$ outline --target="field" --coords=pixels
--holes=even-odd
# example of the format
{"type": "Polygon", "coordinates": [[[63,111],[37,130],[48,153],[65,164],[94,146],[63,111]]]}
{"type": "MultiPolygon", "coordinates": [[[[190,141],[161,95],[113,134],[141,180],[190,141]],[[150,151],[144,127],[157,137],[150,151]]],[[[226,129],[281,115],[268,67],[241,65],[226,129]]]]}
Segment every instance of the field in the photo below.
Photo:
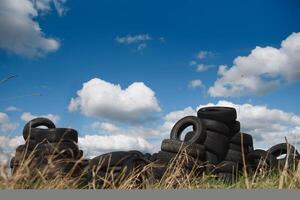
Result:
{"type": "MultiPolygon", "coordinates": [[[[287,161],[283,169],[269,170],[262,165],[256,170],[249,173],[245,169],[237,179],[233,178],[230,180],[223,180],[217,179],[215,175],[213,175],[213,168],[209,167],[211,171],[207,170],[199,170],[202,172],[196,172],[196,166],[189,172],[183,170],[183,161],[182,163],[179,158],[169,165],[169,167],[166,172],[160,180],[156,180],[150,177],[146,178],[145,173],[156,164],[152,163],[138,170],[131,172],[127,177],[125,171],[122,171],[118,177],[114,177],[113,173],[109,172],[103,177],[101,179],[102,186],[99,186],[99,179],[96,178],[95,170],[92,172],[93,176],[88,183],[82,183],[82,178],[86,172],[83,171],[80,179],[79,177],[73,178],[70,173],[59,176],[54,176],[49,179],[45,175],[43,171],[35,171],[33,175],[27,175],[34,170],[26,166],[26,162],[24,162],[24,166],[15,173],[12,177],[8,172],[7,166],[1,166],[0,187],[2,189],[99,189],[103,188],[110,189],[119,189],[123,190],[134,189],[259,189],[268,189],[272,188],[279,189],[296,189],[300,188],[300,162],[294,166],[288,166],[287,161]]],[[[198,171],[201,166],[197,166],[198,171]]]]}

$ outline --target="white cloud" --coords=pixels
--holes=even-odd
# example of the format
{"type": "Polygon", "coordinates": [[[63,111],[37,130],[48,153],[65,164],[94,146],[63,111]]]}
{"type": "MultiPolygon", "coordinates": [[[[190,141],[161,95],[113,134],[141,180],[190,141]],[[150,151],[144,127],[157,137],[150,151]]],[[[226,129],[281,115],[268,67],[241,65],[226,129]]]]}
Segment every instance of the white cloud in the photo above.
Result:
{"type": "Polygon", "coordinates": [[[197,54],[197,58],[201,60],[201,59],[205,59],[205,58],[213,56],[213,53],[209,51],[199,51],[197,54]]]}
{"type": "Polygon", "coordinates": [[[277,89],[282,83],[291,83],[300,80],[300,33],[293,33],[284,40],[282,41],[280,49],[268,46],[266,47],[257,47],[251,51],[251,53],[247,56],[240,56],[234,59],[234,65],[230,68],[224,65],[219,66],[218,73],[220,77],[215,82],[213,86],[209,88],[208,93],[212,96],[233,96],[256,95],[261,95],[277,89]]]}
{"type": "Polygon", "coordinates": [[[58,14],[61,16],[67,11],[66,7],[63,5],[65,4],[67,0],[30,0],[33,4],[36,9],[41,12],[46,13],[52,10],[52,5],[54,6],[58,14]]]}
{"type": "Polygon", "coordinates": [[[144,152],[151,152],[153,151],[152,146],[151,144],[141,137],[135,137],[124,135],[113,135],[109,136],[91,135],[85,135],[84,137],[80,137],[79,140],[79,147],[84,151],[84,155],[87,157],[94,157],[108,152],[115,151],[138,150],[144,152]]]}
{"type": "Polygon", "coordinates": [[[59,119],[60,121],[60,117],[57,115],[52,114],[38,115],[33,115],[29,112],[25,112],[21,115],[21,119],[26,122],[27,122],[33,119],[38,117],[42,117],[47,118],[54,122],[55,124],[58,123],[59,119]]]}
{"type": "Polygon", "coordinates": [[[200,64],[198,64],[196,68],[196,72],[203,72],[207,70],[208,68],[212,67],[212,65],[200,64]]]}
{"type": "Polygon", "coordinates": [[[70,103],[68,107],[70,111],[75,111],[79,109],[84,115],[98,117],[106,119],[110,119],[118,121],[127,122],[135,122],[135,123],[144,121],[153,117],[153,114],[158,112],[161,110],[160,108],[154,92],[142,82],[135,82],[127,87],[126,89],[122,89],[120,85],[116,85],[97,78],[95,78],[83,84],[83,86],[77,93],[77,97],[71,99],[70,103]]]}
{"type": "Polygon", "coordinates": [[[202,81],[198,79],[196,80],[194,80],[190,81],[188,86],[191,88],[199,88],[203,86],[202,81]]]}
{"type": "Polygon", "coordinates": [[[47,53],[56,51],[59,48],[60,44],[58,40],[54,38],[46,37],[40,28],[39,24],[36,20],[40,13],[45,13],[45,11],[49,11],[51,7],[50,3],[54,2],[56,9],[61,15],[64,11],[63,6],[64,0],[38,0],[34,1],[28,0],[1,0],[0,3],[0,47],[8,52],[27,57],[38,57],[46,54],[47,53]]]}
{"type": "Polygon", "coordinates": [[[14,106],[10,106],[6,108],[5,111],[10,112],[17,112],[21,111],[21,109],[14,106]]]}
{"type": "Polygon", "coordinates": [[[24,143],[24,140],[22,136],[9,137],[5,136],[0,136],[0,165],[3,164],[8,164],[8,161],[11,159],[15,152],[16,147],[24,143]]]}
{"type": "Polygon", "coordinates": [[[138,35],[132,35],[134,36],[129,35],[122,37],[117,36],[115,40],[119,43],[122,44],[127,44],[127,45],[135,43],[139,43],[148,41],[152,39],[149,34],[142,34],[138,35]]]}
{"type": "Polygon", "coordinates": [[[285,142],[285,136],[292,142],[299,142],[300,136],[300,116],[277,109],[271,109],[264,105],[252,105],[247,103],[245,104],[235,104],[231,102],[225,101],[220,101],[216,104],[210,103],[205,105],[201,105],[197,108],[208,106],[227,106],[236,108],[238,116],[238,119],[241,123],[242,132],[243,131],[250,134],[254,137],[255,141],[255,145],[259,147],[269,147],[276,144],[276,143],[285,142]]]}
{"type": "Polygon", "coordinates": [[[15,130],[18,126],[18,124],[13,122],[11,122],[11,121],[7,114],[2,112],[0,112],[0,134],[3,135],[8,135],[15,130]]]}
{"type": "Polygon", "coordinates": [[[194,60],[190,61],[189,64],[190,66],[194,66],[197,65],[197,62],[194,60]]]}
{"type": "Polygon", "coordinates": [[[96,122],[94,123],[93,123],[91,127],[94,129],[98,129],[102,130],[106,132],[113,133],[115,133],[121,130],[118,127],[111,123],[105,122],[96,122]]]}
{"type": "Polygon", "coordinates": [[[166,43],[166,39],[164,37],[160,37],[159,39],[161,43],[165,44],[166,43]]]}

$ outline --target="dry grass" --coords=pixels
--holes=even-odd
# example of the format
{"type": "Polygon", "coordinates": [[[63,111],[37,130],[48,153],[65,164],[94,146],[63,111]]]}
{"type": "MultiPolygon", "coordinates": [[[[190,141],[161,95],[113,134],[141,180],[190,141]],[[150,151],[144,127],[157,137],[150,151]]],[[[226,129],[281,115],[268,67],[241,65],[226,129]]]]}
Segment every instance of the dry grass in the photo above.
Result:
{"type": "MultiPolygon", "coordinates": [[[[60,175],[56,175],[50,179],[46,175],[47,170],[35,170],[30,168],[28,160],[24,160],[21,168],[12,176],[8,172],[7,166],[1,166],[0,177],[0,188],[3,189],[97,189],[101,188],[126,190],[133,189],[255,189],[257,188],[296,189],[300,188],[300,162],[290,167],[287,162],[284,169],[271,171],[261,167],[252,173],[248,174],[246,170],[242,170],[243,175],[237,180],[231,182],[219,180],[212,173],[214,167],[206,165],[205,163],[195,163],[194,167],[188,171],[184,170],[184,166],[187,162],[191,162],[190,158],[183,154],[177,156],[169,166],[161,180],[154,179],[151,173],[154,167],[158,167],[158,163],[151,163],[145,166],[141,169],[137,169],[128,175],[125,168],[121,174],[117,176],[113,173],[114,169],[107,170],[105,176],[101,178],[97,177],[97,169],[93,169],[91,181],[87,182],[82,182],[80,178],[74,178],[71,173],[60,175]]],[[[83,172],[82,177],[87,173],[83,172]]]]}

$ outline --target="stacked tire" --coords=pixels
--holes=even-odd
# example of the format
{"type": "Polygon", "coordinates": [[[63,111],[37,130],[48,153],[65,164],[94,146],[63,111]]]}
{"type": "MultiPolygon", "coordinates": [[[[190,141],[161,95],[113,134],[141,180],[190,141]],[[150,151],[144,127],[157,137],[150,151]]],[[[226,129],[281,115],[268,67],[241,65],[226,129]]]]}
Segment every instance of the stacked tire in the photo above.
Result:
{"type": "Polygon", "coordinates": [[[51,179],[55,178],[59,175],[64,175],[69,174],[73,177],[82,175],[82,173],[88,165],[89,161],[83,158],[83,151],[78,149],[78,134],[76,130],[67,128],[56,128],[55,124],[51,120],[44,118],[35,118],[27,123],[24,127],[23,132],[23,137],[25,141],[25,144],[21,145],[16,148],[15,156],[11,159],[10,166],[13,174],[16,174],[20,170],[28,170],[32,176],[40,174],[45,178],[51,179]],[[43,126],[47,128],[41,128],[40,126],[43,126]]]}
{"type": "Polygon", "coordinates": [[[155,170],[156,178],[161,178],[170,165],[170,164],[174,164],[174,160],[179,157],[184,160],[183,164],[183,168],[188,171],[191,171],[205,160],[205,147],[203,144],[206,138],[206,128],[201,120],[194,116],[187,116],[178,121],[174,126],[171,131],[170,135],[170,139],[163,139],[161,146],[161,151],[152,155],[151,161],[154,161],[160,165],[155,170]],[[184,130],[190,126],[193,127],[193,131],[186,134],[185,138],[181,140],[184,130]]]}
{"type": "Polygon", "coordinates": [[[116,186],[127,180],[128,176],[137,176],[135,182],[138,186],[142,183],[145,178],[149,178],[152,175],[150,170],[145,170],[144,167],[150,163],[149,159],[150,155],[148,154],[144,154],[139,151],[134,150],[130,151],[117,151],[108,153],[92,158],[89,165],[89,171],[93,174],[92,181],[96,184],[97,188],[104,188],[111,187],[112,185],[116,186]]]}

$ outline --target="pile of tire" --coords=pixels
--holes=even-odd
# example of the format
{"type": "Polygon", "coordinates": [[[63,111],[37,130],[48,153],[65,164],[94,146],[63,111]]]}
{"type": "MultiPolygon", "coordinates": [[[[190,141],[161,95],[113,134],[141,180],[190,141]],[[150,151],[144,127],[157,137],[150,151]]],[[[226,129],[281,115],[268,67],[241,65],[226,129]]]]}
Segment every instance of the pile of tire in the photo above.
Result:
{"type": "Polygon", "coordinates": [[[184,173],[196,172],[201,174],[205,170],[219,178],[228,181],[236,180],[245,171],[250,173],[266,167],[272,170],[277,170],[286,167],[297,166],[300,156],[296,148],[290,144],[286,143],[278,144],[267,150],[257,149],[253,149],[253,140],[251,135],[240,132],[241,125],[237,118],[237,113],[235,109],[230,107],[205,107],[198,110],[197,116],[187,116],[179,120],[172,128],[169,139],[164,139],[161,144],[161,150],[155,154],[144,153],[135,150],[127,151],[117,151],[104,154],[95,157],[91,159],[83,159],[83,150],[79,150],[78,143],[78,134],[76,130],[68,128],[56,128],[55,124],[50,120],[45,118],[37,118],[32,120],[25,125],[23,130],[24,144],[17,147],[15,155],[11,160],[10,165],[13,176],[19,172],[24,173],[24,165],[30,175],[42,174],[43,178],[52,179],[60,175],[79,178],[80,182],[86,185],[91,183],[98,188],[109,188],[114,187],[125,181],[135,173],[135,181],[139,186],[146,180],[161,180],[167,169],[180,167],[184,173]],[[188,131],[191,126],[193,131],[188,131]],[[41,129],[40,125],[46,127],[41,129]],[[179,165],[174,165],[178,161],[179,165]]]}
{"type": "Polygon", "coordinates": [[[171,164],[174,164],[175,159],[179,159],[182,164],[181,167],[188,173],[196,167],[194,166],[201,166],[203,165],[202,161],[205,160],[205,147],[203,143],[206,137],[206,130],[205,126],[201,120],[196,117],[192,116],[187,116],[177,122],[172,129],[170,135],[170,139],[164,139],[161,144],[161,151],[152,155],[150,159],[152,162],[156,162],[158,165],[155,169],[155,177],[159,179],[162,177],[171,164]],[[193,126],[193,132],[189,132],[183,140],[182,138],[183,132],[189,126],[193,126]],[[179,156],[184,154],[185,155],[179,158],[179,156]]]}
{"type": "Polygon", "coordinates": [[[188,116],[181,119],[175,124],[170,133],[170,139],[163,140],[161,146],[161,151],[152,155],[151,160],[162,164],[162,167],[156,170],[158,178],[162,177],[170,162],[174,160],[181,150],[185,149],[186,153],[190,156],[197,160],[188,164],[189,168],[196,163],[202,170],[204,165],[211,172],[221,179],[228,181],[233,181],[242,173],[244,166],[248,173],[256,170],[262,166],[267,166],[269,169],[282,168],[286,162],[290,165],[295,164],[299,159],[299,154],[295,147],[286,143],[279,144],[272,147],[267,151],[259,149],[254,150],[253,145],[253,140],[251,135],[240,132],[241,125],[237,118],[237,113],[235,109],[230,107],[205,107],[198,110],[197,116],[188,116]],[[186,133],[184,139],[181,138],[185,129],[191,126],[193,130],[186,133]],[[288,157],[278,158],[282,155],[286,154],[290,152],[288,157]]]}
{"type": "Polygon", "coordinates": [[[24,127],[23,132],[23,137],[25,141],[25,144],[21,145],[16,148],[15,155],[10,162],[10,167],[13,175],[18,173],[18,171],[22,173],[27,172],[32,176],[40,175],[47,179],[53,179],[61,175],[65,176],[69,175],[73,177],[80,176],[85,169],[89,164],[89,160],[83,158],[83,151],[78,148],[78,134],[76,130],[68,128],[56,128],[55,124],[51,120],[44,118],[35,118],[27,123],[24,127]],[[47,128],[42,128],[41,126],[45,127],[47,128]]]}
{"type": "Polygon", "coordinates": [[[95,183],[97,188],[108,188],[112,186],[116,186],[127,180],[130,177],[135,177],[135,183],[140,186],[143,181],[150,178],[153,175],[151,170],[144,168],[151,163],[149,159],[152,154],[144,154],[139,151],[133,150],[131,151],[116,151],[100,155],[95,157],[90,160],[89,170],[92,175],[91,182],[95,183]]]}

